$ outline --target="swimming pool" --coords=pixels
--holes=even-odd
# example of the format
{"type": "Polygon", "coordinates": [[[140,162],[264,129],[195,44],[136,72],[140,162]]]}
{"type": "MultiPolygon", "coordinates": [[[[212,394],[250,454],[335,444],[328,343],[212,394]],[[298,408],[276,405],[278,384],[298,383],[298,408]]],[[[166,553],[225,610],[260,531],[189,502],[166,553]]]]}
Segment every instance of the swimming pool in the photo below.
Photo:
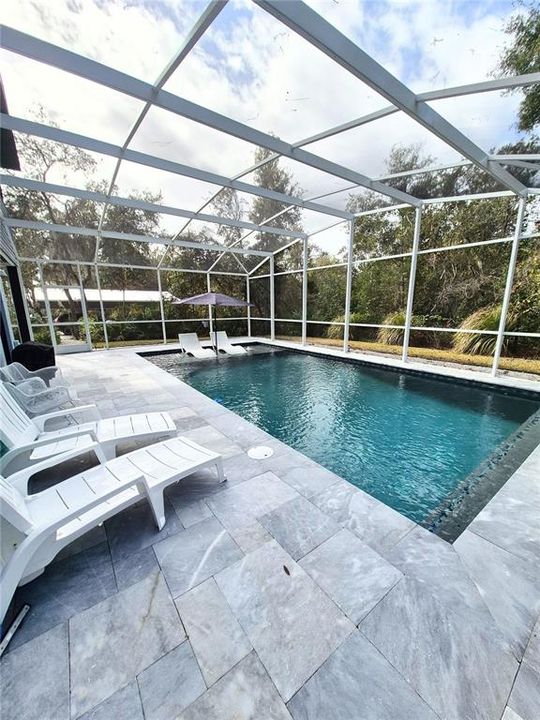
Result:
{"type": "Polygon", "coordinates": [[[217,361],[185,363],[178,354],[155,357],[151,360],[197,389],[415,521],[423,523],[492,452],[538,409],[539,403],[534,400],[476,386],[459,384],[301,353],[281,351],[238,359],[224,358],[217,361]]]}

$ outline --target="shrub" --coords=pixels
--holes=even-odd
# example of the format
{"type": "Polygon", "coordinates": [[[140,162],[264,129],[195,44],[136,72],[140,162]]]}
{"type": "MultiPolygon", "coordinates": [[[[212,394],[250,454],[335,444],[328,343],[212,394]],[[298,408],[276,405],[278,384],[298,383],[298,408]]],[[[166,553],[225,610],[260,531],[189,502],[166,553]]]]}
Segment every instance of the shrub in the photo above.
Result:
{"type": "MultiPolygon", "coordinates": [[[[494,354],[497,336],[459,332],[454,335],[453,344],[453,348],[456,352],[465,354],[489,356],[494,354]]],[[[471,314],[461,323],[460,328],[468,330],[484,330],[497,331],[499,327],[501,312],[501,305],[494,305],[479,309],[471,314]]],[[[512,325],[515,325],[515,318],[509,313],[507,319],[506,328],[511,329],[512,325]]]]}
{"type": "MultiPolygon", "coordinates": [[[[331,325],[327,327],[325,334],[327,338],[341,340],[343,337],[343,325],[335,324],[337,325],[331,325]]],[[[350,316],[350,323],[361,323],[364,319],[361,313],[353,312],[350,316]]],[[[344,323],[346,317],[342,314],[333,318],[332,323],[344,323]]],[[[351,340],[353,338],[355,328],[351,328],[349,335],[351,340]]]]}

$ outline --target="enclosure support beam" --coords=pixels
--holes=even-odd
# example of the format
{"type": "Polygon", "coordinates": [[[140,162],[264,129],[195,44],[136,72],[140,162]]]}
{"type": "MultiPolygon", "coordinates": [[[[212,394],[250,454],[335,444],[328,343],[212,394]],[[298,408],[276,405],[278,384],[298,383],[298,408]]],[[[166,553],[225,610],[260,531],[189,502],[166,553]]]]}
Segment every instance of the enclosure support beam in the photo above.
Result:
{"type": "Polygon", "coordinates": [[[270,258],[270,326],[270,338],[272,341],[275,340],[275,263],[273,254],[270,258]]]}
{"type": "Polygon", "coordinates": [[[89,348],[92,348],[92,343],[90,331],[86,300],[82,278],[81,270],[78,262],[76,266],[80,290],[81,300],[81,309],[82,313],[85,332],[87,344],[89,348]]]}
{"type": "Polygon", "coordinates": [[[351,219],[349,229],[349,237],[347,253],[347,264],[346,287],[344,322],[343,347],[344,352],[349,352],[349,338],[350,316],[352,285],[353,257],[354,229],[354,220],[351,219]]]}
{"type": "Polygon", "coordinates": [[[109,349],[109,344],[107,327],[104,307],[101,286],[99,271],[99,265],[96,263],[94,266],[96,276],[96,280],[99,298],[99,302],[102,320],[103,329],[105,345],[107,350],[109,349]]]}
{"type": "Polygon", "coordinates": [[[409,343],[412,318],[416,277],[417,260],[419,247],[422,209],[415,210],[415,220],[413,242],[410,270],[408,291],[402,351],[402,361],[406,362],[408,358],[409,343]]]}
{"type": "Polygon", "coordinates": [[[512,290],[515,269],[516,267],[526,205],[526,198],[520,198],[518,206],[516,225],[512,246],[507,275],[505,289],[501,309],[500,319],[491,372],[492,376],[497,375],[500,358],[504,340],[504,334],[510,302],[512,290]]]}
{"type": "Polygon", "coordinates": [[[19,264],[15,265],[8,265],[6,269],[13,299],[14,308],[18,324],[21,342],[25,342],[33,339],[30,318],[25,296],[23,283],[19,264]]]}
{"type": "Polygon", "coordinates": [[[248,302],[247,311],[247,323],[248,337],[252,338],[251,337],[252,333],[251,328],[251,309],[250,302],[251,304],[250,285],[250,279],[249,274],[246,274],[246,301],[248,302]]]}
{"type": "Polygon", "coordinates": [[[302,345],[307,345],[307,316],[308,282],[307,268],[308,260],[308,238],[304,238],[303,242],[302,265],[302,345]]]}
{"type": "Polygon", "coordinates": [[[48,296],[45,286],[42,263],[38,263],[39,278],[44,301],[48,325],[51,336],[51,341],[53,346],[56,351],[57,348],[57,344],[54,323],[52,313],[48,296]]]}
{"type": "MultiPolygon", "coordinates": [[[[212,335],[214,331],[213,326],[213,319],[212,306],[210,303],[208,306],[209,334],[210,340],[212,339],[212,335]]],[[[210,293],[211,291],[211,279],[210,274],[208,271],[206,275],[207,281],[207,292],[210,293]]]]}
{"type": "Polygon", "coordinates": [[[163,343],[166,344],[167,342],[166,330],[165,319],[164,308],[162,288],[161,277],[161,273],[159,267],[157,270],[157,280],[159,295],[160,303],[161,325],[162,325],[163,343]]]}
{"type": "MultiPolygon", "coordinates": [[[[257,4],[285,25],[316,47],[353,75],[362,81],[448,145],[468,159],[514,193],[522,196],[526,194],[525,186],[498,164],[490,163],[488,154],[479,147],[382,66],[307,5],[299,0],[280,2],[276,0],[254,0],[257,4]]],[[[343,173],[340,177],[348,179],[343,173]]],[[[406,202],[410,199],[401,198],[406,202]]]]}

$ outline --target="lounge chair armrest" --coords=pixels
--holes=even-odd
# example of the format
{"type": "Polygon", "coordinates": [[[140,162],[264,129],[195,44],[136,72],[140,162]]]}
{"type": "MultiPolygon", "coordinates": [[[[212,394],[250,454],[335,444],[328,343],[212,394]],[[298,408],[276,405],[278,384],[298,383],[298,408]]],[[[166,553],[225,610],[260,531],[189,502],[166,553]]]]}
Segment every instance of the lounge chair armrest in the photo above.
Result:
{"type": "Polygon", "coordinates": [[[77,457],[82,454],[91,451],[96,451],[99,447],[98,442],[92,442],[84,447],[79,447],[69,451],[48,457],[24,469],[15,472],[7,478],[8,482],[18,489],[23,495],[28,495],[28,482],[37,473],[50,468],[54,467],[59,464],[77,457]]]}
{"type": "MultiPolygon", "coordinates": [[[[56,520],[51,523],[47,523],[46,529],[51,532],[66,524],[97,506],[104,503],[132,487],[138,486],[142,489],[146,489],[143,480],[143,475],[138,478],[124,481],[112,489],[107,493],[96,497],[96,499],[82,507],[67,509],[65,514],[60,515],[56,520]]],[[[29,497],[30,502],[32,496],[29,497]]]]}
{"type": "Polygon", "coordinates": [[[41,432],[45,432],[45,426],[48,421],[52,419],[65,417],[70,415],[74,416],[88,413],[91,420],[101,420],[101,414],[95,404],[90,404],[63,409],[34,417],[32,420],[41,432]]]}
{"type": "MultiPolygon", "coordinates": [[[[55,442],[56,440],[49,438],[43,438],[45,439],[36,440],[30,443],[16,447],[6,453],[0,460],[0,468],[4,473],[6,468],[18,456],[26,452],[30,452],[35,449],[55,442]]],[[[99,447],[99,443],[95,432],[90,429],[78,429],[61,435],[57,441],[61,441],[81,436],[82,435],[88,435],[99,447]]],[[[59,455],[62,453],[58,453],[55,455],[59,455]]]]}

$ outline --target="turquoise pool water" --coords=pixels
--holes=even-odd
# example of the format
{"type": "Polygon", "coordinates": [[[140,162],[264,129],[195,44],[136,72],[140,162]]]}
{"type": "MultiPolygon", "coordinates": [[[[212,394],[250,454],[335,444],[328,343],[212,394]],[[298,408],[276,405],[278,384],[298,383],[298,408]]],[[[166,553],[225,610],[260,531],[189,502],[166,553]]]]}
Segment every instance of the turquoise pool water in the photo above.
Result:
{"type": "Polygon", "coordinates": [[[539,407],[534,401],[479,388],[378,369],[300,353],[278,352],[273,354],[261,354],[241,359],[225,359],[215,362],[183,363],[176,354],[153,357],[153,361],[182,378],[192,386],[417,522],[421,522],[506,438],[539,407]]]}

